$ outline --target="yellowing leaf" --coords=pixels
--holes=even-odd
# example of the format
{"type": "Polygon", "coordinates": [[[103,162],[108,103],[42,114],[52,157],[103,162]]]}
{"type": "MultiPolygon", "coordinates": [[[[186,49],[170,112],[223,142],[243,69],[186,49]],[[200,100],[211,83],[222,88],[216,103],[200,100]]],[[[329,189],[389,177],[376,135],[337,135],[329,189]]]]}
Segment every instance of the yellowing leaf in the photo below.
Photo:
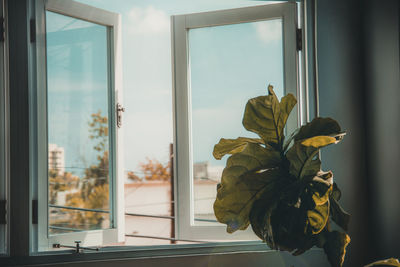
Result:
{"type": "Polygon", "coordinates": [[[311,146],[315,148],[320,148],[326,146],[330,144],[333,144],[337,142],[336,138],[328,136],[317,136],[310,138],[306,139],[300,143],[304,146],[308,146],[307,147],[311,146]]]}
{"type": "Polygon", "coordinates": [[[297,141],[310,138],[316,136],[326,136],[335,135],[341,132],[341,129],[338,123],[334,120],[330,118],[315,118],[309,123],[308,123],[300,128],[299,133],[295,136],[294,140],[297,141]]]}
{"type": "Polygon", "coordinates": [[[347,234],[336,231],[332,231],[334,232],[328,232],[326,236],[327,241],[323,247],[326,254],[327,254],[328,260],[331,263],[332,267],[341,267],[343,264],[347,246],[350,242],[350,238],[347,234]]]}
{"type": "Polygon", "coordinates": [[[321,232],[325,227],[329,217],[329,201],[327,200],[324,204],[320,205],[316,205],[314,209],[307,211],[307,225],[312,234],[317,234],[321,232]]]}
{"type": "Polygon", "coordinates": [[[262,139],[248,138],[240,137],[236,139],[227,139],[221,138],[219,142],[219,143],[214,146],[213,155],[217,160],[221,159],[224,155],[229,154],[235,154],[240,152],[244,150],[244,149],[248,143],[253,143],[264,144],[264,142],[262,139]]]}
{"type": "Polygon", "coordinates": [[[400,263],[398,259],[393,258],[389,258],[389,259],[377,261],[373,263],[369,264],[363,267],[368,267],[375,266],[379,265],[390,266],[400,267],[400,263]]]}
{"type": "Polygon", "coordinates": [[[318,191],[313,194],[312,197],[314,201],[317,206],[320,205],[322,205],[326,203],[329,199],[330,191],[332,190],[328,190],[324,195],[321,195],[318,191]]]}

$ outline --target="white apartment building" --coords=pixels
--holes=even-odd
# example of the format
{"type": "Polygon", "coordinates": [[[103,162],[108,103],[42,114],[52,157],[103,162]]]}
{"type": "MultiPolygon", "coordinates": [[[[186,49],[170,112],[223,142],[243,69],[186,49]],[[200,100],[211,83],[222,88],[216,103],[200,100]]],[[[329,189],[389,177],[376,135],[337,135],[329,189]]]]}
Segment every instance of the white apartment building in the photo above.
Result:
{"type": "Polygon", "coordinates": [[[64,173],[65,169],[65,152],[63,147],[56,146],[58,145],[56,144],[49,144],[48,149],[48,165],[49,169],[53,169],[57,170],[58,174],[61,175],[64,173]]]}

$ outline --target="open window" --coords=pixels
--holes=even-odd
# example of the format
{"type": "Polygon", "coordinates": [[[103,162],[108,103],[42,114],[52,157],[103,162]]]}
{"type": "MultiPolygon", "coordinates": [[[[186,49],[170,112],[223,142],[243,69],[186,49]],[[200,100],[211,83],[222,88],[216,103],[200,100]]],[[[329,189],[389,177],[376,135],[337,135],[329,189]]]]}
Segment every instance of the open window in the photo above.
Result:
{"type": "Polygon", "coordinates": [[[36,2],[36,50],[37,94],[36,98],[37,126],[35,133],[37,141],[37,161],[32,165],[37,167],[38,218],[38,251],[47,250],[57,246],[74,246],[76,241],[81,241],[80,246],[98,246],[116,244],[124,240],[124,202],[121,142],[121,134],[118,129],[121,125],[121,94],[120,15],[73,1],[41,0],[36,2]]]}
{"type": "MultiPolygon", "coordinates": [[[[175,111],[174,117],[175,123],[175,167],[177,228],[178,238],[213,240],[253,240],[257,237],[249,230],[226,234],[226,226],[217,222],[213,213],[213,204],[216,195],[216,191],[226,160],[216,161],[212,156],[213,146],[222,138],[235,138],[239,136],[253,136],[241,124],[245,104],[249,98],[267,94],[267,85],[272,83],[279,98],[288,93],[299,95],[298,68],[298,55],[296,39],[297,27],[297,14],[296,3],[277,4],[175,16],[172,17],[173,61],[173,72],[175,111]]],[[[299,109],[293,111],[288,121],[288,132],[292,131],[299,126],[299,109]]]]}
{"type": "MultiPolygon", "coordinates": [[[[37,181],[33,189],[37,204],[38,215],[33,220],[37,231],[38,247],[33,251],[44,251],[52,249],[54,245],[73,246],[76,240],[83,246],[136,245],[141,243],[134,240],[140,238],[164,239],[173,242],[180,240],[198,241],[257,240],[251,229],[227,235],[224,225],[216,222],[212,207],[216,194],[216,190],[225,162],[212,160],[212,149],[221,137],[252,136],[241,125],[244,106],[248,98],[265,94],[267,85],[272,83],[279,98],[288,92],[299,96],[298,67],[298,53],[296,45],[297,12],[295,3],[273,4],[185,15],[172,16],[172,40],[174,96],[174,120],[175,190],[171,189],[169,182],[148,179],[134,166],[123,170],[121,133],[118,129],[122,100],[120,15],[104,9],[112,9],[127,17],[126,21],[141,26],[140,19],[148,21],[156,15],[164,24],[149,32],[164,37],[169,48],[168,14],[148,7],[122,11],[110,7],[110,3],[105,0],[99,8],[75,1],[51,0],[36,0],[35,62],[36,95],[31,100],[36,116],[32,121],[32,172],[37,181]],[[174,224],[170,231],[170,237],[160,237],[148,223],[137,226],[141,218],[163,219],[167,223],[156,223],[161,230],[174,224]],[[144,201],[155,194],[161,198],[153,197],[150,204],[162,205],[162,209],[150,208],[144,201]],[[135,192],[135,196],[128,198],[124,193],[124,184],[130,176],[135,180],[125,185],[127,193],[135,192]]],[[[139,56],[128,51],[125,62],[135,61],[136,65],[130,64],[130,75],[125,82],[127,87],[132,86],[129,111],[142,108],[137,102],[142,102],[151,107],[136,113],[144,119],[158,125],[150,116],[143,116],[156,104],[168,102],[165,97],[151,106],[146,101],[154,98],[137,97],[133,106],[133,95],[147,90],[153,94],[153,89],[166,86],[161,82],[153,83],[148,79],[155,76],[151,67],[151,75],[145,75],[137,69],[148,67],[139,65],[149,58],[139,56]]],[[[124,39],[135,43],[148,31],[138,30],[131,26],[124,39]]],[[[289,132],[298,126],[300,110],[294,110],[288,121],[289,132]]],[[[161,53],[157,62],[168,76],[170,60],[161,53]]],[[[128,127],[132,136],[138,136],[141,121],[132,121],[128,127]]],[[[147,144],[142,147],[129,146],[133,154],[140,150],[147,150],[147,144]]],[[[141,142],[154,137],[148,134],[143,138],[135,138],[141,142]]],[[[95,5],[100,4],[89,1],[80,1],[95,5]]],[[[172,92],[167,84],[165,92],[172,92]]],[[[158,135],[167,135],[162,130],[158,135]]],[[[133,46],[135,53],[139,46],[133,46]]]]}

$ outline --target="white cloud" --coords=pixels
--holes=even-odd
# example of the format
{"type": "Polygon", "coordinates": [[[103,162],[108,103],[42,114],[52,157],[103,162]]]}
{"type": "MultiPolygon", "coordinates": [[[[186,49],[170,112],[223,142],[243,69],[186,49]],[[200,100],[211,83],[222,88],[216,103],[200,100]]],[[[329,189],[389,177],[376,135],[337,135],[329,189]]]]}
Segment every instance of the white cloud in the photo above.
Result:
{"type": "Polygon", "coordinates": [[[147,6],[149,7],[143,8],[135,7],[129,11],[129,23],[130,25],[129,32],[133,34],[158,33],[168,33],[170,28],[170,21],[168,15],[164,11],[157,9],[152,6],[147,6]]]}
{"type": "Polygon", "coordinates": [[[258,22],[254,24],[258,36],[263,42],[268,43],[275,41],[281,40],[282,38],[282,24],[280,20],[268,20],[270,21],[258,22]]]}

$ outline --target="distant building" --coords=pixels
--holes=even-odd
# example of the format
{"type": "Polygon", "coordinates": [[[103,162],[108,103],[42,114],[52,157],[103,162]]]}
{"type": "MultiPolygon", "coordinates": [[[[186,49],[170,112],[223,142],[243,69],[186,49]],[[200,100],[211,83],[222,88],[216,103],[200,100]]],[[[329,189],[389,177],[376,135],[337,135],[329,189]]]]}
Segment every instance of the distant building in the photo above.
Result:
{"type": "Polygon", "coordinates": [[[63,174],[65,170],[65,154],[64,149],[63,147],[59,147],[55,144],[49,144],[48,149],[48,165],[49,169],[53,169],[56,170],[59,175],[63,174]]]}
{"type": "Polygon", "coordinates": [[[194,179],[204,179],[209,180],[220,181],[222,173],[224,166],[212,166],[207,162],[198,162],[193,164],[193,175],[194,179]]]}
{"type": "Polygon", "coordinates": [[[216,166],[208,166],[208,178],[211,180],[220,182],[221,180],[223,169],[226,167],[224,166],[218,165],[216,166]]]}
{"type": "Polygon", "coordinates": [[[208,171],[208,167],[209,163],[207,162],[198,162],[193,164],[193,175],[194,179],[207,179],[209,178],[208,171]]]}

